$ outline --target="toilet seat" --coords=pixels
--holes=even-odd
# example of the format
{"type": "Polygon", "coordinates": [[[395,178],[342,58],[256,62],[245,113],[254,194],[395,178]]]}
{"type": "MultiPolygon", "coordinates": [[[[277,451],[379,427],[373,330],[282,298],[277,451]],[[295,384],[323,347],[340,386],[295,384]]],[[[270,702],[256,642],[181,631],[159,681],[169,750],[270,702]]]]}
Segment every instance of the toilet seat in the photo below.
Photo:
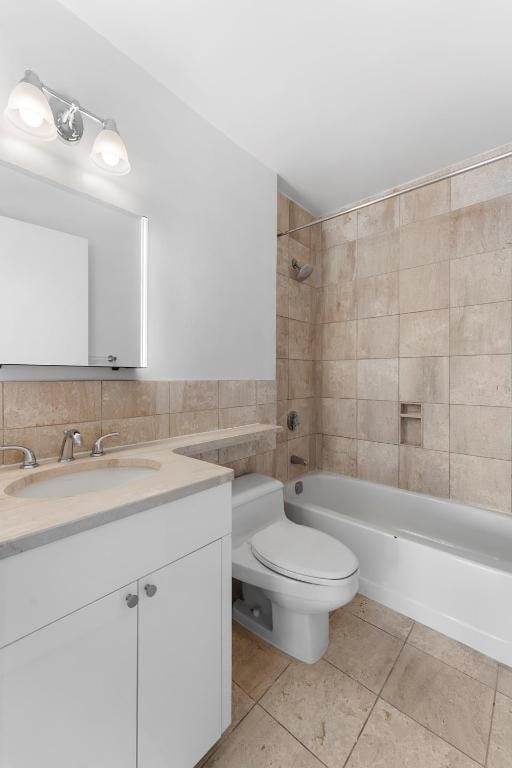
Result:
{"type": "Polygon", "coordinates": [[[354,575],[360,566],[356,556],[344,545],[336,539],[315,529],[293,523],[285,519],[272,524],[255,534],[250,541],[251,551],[255,558],[266,567],[275,572],[296,580],[311,584],[331,586],[354,575]]]}

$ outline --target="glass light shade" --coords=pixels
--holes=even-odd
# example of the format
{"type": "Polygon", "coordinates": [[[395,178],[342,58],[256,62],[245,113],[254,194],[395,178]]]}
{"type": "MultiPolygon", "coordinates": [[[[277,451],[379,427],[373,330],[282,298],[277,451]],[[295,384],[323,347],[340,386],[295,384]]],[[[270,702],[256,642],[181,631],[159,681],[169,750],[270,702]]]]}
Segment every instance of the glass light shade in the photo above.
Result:
{"type": "Polygon", "coordinates": [[[10,94],[5,114],[11,123],[21,130],[42,140],[49,141],[56,138],[57,133],[52,112],[46,97],[40,88],[25,80],[18,83],[10,94]]]}
{"type": "Polygon", "coordinates": [[[91,156],[96,165],[106,172],[117,175],[125,175],[129,173],[131,168],[125,144],[115,128],[104,127],[97,136],[92,147],[91,156]]]}

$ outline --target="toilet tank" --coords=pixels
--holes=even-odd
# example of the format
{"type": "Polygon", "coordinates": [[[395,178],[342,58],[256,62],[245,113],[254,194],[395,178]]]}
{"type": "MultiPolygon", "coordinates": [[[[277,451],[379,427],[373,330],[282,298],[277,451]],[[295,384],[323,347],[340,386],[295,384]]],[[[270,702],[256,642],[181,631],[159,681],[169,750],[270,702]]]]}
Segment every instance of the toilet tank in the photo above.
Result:
{"type": "Polygon", "coordinates": [[[284,508],[284,488],[282,483],[268,476],[257,474],[247,474],[234,480],[232,486],[232,540],[234,548],[240,545],[259,530],[285,517],[284,508]]]}

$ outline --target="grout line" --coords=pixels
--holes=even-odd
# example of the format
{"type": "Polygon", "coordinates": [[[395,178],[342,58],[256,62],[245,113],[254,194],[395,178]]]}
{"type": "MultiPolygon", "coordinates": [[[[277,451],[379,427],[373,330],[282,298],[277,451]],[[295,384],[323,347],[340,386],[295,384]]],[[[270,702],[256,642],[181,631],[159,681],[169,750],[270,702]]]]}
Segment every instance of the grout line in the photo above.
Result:
{"type": "Polygon", "coordinates": [[[491,713],[491,717],[489,727],[489,731],[487,741],[486,750],[485,754],[484,765],[488,766],[489,753],[491,741],[492,731],[494,721],[496,702],[497,692],[497,688],[495,688],[492,707],[491,713]]]}

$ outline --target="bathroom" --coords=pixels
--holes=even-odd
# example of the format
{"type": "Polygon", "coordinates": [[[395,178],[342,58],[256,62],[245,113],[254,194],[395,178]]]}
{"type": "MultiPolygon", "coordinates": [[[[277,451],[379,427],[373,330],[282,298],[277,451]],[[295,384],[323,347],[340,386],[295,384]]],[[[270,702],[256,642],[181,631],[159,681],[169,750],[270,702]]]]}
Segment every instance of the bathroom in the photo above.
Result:
{"type": "Polygon", "coordinates": [[[509,768],[512,764],[512,146],[508,102],[510,9],[499,3],[324,2],[148,2],[130,7],[111,0],[5,0],[0,11],[0,598],[0,768],[291,768],[509,768]]]}

